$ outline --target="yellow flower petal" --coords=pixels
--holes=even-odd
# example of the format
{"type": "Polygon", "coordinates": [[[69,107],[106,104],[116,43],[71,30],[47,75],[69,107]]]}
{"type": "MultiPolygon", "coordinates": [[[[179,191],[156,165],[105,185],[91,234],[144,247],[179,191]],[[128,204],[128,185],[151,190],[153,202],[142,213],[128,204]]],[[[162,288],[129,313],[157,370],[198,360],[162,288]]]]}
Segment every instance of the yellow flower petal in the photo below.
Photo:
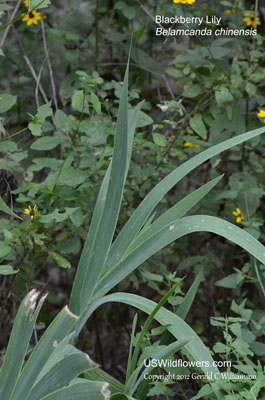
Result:
{"type": "Polygon", "coordinates": [[[265,110],[260,110],[258,114],[257,115],[262,118],[265,118],[265,110]]]}

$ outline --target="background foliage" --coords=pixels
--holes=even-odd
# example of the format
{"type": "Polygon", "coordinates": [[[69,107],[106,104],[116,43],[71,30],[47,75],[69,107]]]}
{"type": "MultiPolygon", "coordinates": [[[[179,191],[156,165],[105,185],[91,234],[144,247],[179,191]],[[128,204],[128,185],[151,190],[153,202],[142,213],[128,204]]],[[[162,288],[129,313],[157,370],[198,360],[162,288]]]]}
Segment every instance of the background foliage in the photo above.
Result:
{"type": "MultiPolygon", "coordinates": [[[[263,16],[260,12],[257,37],[188,38],[155,37],[154,15],[218,15],[222,17],[222,26],[245,29],[244,13],[255,11],[254,2],[196,1],[191,7],[162,1],[157,5],[150,1],[143,3],[136,1],[78,2],[44,1],[38,19],[30,25],[21,19],[6,27],[7,22],[27,13],[28,7],[22,2],[4,2],[0,5],[1,31],[0,133],[0,193],[3,200],[13,211],[13,215],[1,214],[0,235],[1,311],[0,322],[2,351],[5,352],[9,333],[19,302],[32,287],[50,292],[38,318],[37,331],[49,323],[63,304],[68,303],[73,279],[101,183],[112,158],[118,105],[122,91],[122,81],[128,56],[130,34],[134,31],[129,88],[129,111],[143,100],[134,141],[131,164],[126,184],[116,235],[153,186],[171,171],[192,156],[224,140],[264,125],[264,118],[257,116],[265,107],[265,91],[263,16]],[[35,204],[38,210],[31,215],[35,204]]],[[[263,333],[265,323],[264,304],[264,266],[233,244],[207,233],[202,232],[180,238],[152,257],[120,284],[118,289],[140,293],[157,301],[182,277],[187,276],[168,301],[173,312],[182,303],[183,297],[199,272],[203,268],[204,278],[187,320],[207,345],[220,357],[230,357],[238,362],[242,372],[253,373],[260,369],[265,353],[263,333]]],[[[265,137],[261,135],[211,159],[192,172],[168,194],[156,208],[156,217],[195,189],[222,174],[224,179],[189,213],[216,216],[237,224],[264,244],[264,151],[265,137]]],[[[132,317],[125,305],[106,305],[93,315],[93,325],[83,329],[79,342],[81,348],[89,352],[109,372],[121,380],[125,378],[132,317]],[[113,348],[105,345],[110,334],[113,340],[113,348]]],[[[179,388],[159,382],[152,385],[148,395],[169,398],[177,393],[184,398],[214,398],[205,384],[201,397],[195,396],[200,390],[199,382],[190,387],[182,382],[179,388]]],[[[265,383],[262,377],[256,384],[240,382],[225,390],[233,392],[231,399],[256,397],[265,383]]],[[[146,335],[143,349],[149,354],[156,354],[156,332],[146,335]]]]}

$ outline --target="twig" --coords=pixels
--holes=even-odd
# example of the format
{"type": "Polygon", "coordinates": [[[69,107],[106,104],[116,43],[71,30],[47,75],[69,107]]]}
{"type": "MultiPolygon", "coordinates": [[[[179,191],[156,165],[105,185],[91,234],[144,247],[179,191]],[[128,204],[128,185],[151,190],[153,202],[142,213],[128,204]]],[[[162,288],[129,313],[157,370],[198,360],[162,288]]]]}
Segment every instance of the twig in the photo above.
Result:
{"type": "Polygon", "coordinates": [[[149,11],[149,10],[144,7],[139,0],[137,0],[137,2],[142,9],[149,17],[150,18],[160,27],[164,30],[165,29],[162,24],[158,23],[157,23],[155,18],[149,11]]]}
{"type": "MultiPolygon", "coordinates": [[[[16,30],[12,24],[12,27],[13,29],[21,51],[27,65],[30,70],[31,73],[37,84],[38,81],[38,78],[33,66],[32,65],[26,53],[18,35],[16,30]]],[[[48,99],[44,90],[41,84],[39,82],[39,88],[43,98],[46,104],[48,101],[48,99]]]]}
{"type": "Polygon", "coordinates": [[[162,75],[162,77],[165,83],[170,94],[172,98],[172,100],[175,100],[175,97],[173,92],[165,75],[162,75]]]}
{"type": "Polygon", "coordinates": [[[51,85],[52,89],[54,104],[57,111],[58,107],[58,106],[56,94],[56,90],[54,80],[53,72],[50,60],[47,44],[45,32],[45,28],[44,23],[42,18],[41,23],[42,33],[44,49],[49,71],[51,81],[51,85]]]}
{"type": "MultiPolygon", "coordinates": [[[[10,28],[11,26],[12,25],[8,25],[5,30],[0,44],[0,48],[2,49],[4,45],[6,39],[10,28]]],[[[16,14],[22,2],[22,0],[18,0],[17,4],[12,14],[10,19],[9,24],[13,21],[16,14]]]]}
{"type": "MultiPolygon", "coordinates": [[[[33,77],[38,85],[40,91],[45,102],[46,103],[50,102],[49,101],[43,88],[39,80],[34,68],[31,63],[26,53],[18,35],[16,30],[14,26],[12,25],[13,30],[19,45],[20,49],[25,60],[28,66],[33,77]]],[[[52,114],[51,117],[54,125],[57,130],[59,130],[59,129],[56,124],[54,114],[52,110],[52,114]]]]}
{"type": "Polygon", "coordinates": [[[39,107],[39,103],[38,94],[40,82],[40,80],[42,72],[46,59],[47,58],[45,58],[40,68],[37,78],[36,86],[35,91],[35,98],[38,109],[39,107]]]}

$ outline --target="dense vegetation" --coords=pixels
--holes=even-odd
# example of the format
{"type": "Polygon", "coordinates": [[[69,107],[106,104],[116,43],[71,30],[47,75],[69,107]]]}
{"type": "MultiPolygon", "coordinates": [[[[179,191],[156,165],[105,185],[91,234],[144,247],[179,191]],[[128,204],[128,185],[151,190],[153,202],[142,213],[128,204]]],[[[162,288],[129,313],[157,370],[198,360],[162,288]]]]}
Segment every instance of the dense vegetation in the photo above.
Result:
{"type": "Polygon", "coordinates": [[[6,400],[108,399],[262,399],[265,395],[264,357],[265,297],[264,198],[265,174],[265,71],[263,2],[189,0],[159,1],[101,1],[19,0],[15,2],[6,0],[0,3],[0,220],[0,308],[0,367],[0,398],[6,400]],[[205,30],[209,35],[156,35],[157,27],[163,29],[205,30]],[[187,361],[183,364],[151,368],[145,363],[148,358],[187,361]],[[169,23],[155,16],[184,17],[196,23],[169,23]],[[217,34],[221,30],[235,34],[217,34]]]}

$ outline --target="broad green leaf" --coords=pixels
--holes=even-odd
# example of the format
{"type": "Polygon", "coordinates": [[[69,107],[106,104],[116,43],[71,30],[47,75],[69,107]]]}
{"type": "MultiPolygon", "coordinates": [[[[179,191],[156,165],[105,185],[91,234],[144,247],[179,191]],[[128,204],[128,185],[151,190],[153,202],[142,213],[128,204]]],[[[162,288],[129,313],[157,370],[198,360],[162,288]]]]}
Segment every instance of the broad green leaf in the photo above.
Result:
{"type": "Polygon", "coordinates": [[[57,253],[52,251],[48,253],[50,254],[50,256],[55,260],[58,265],[64,268],[71,268],[71,263],[66,259],[57,253]]]}
{"type": "Polygon", "coordinates": [[[28,126],[28,127],[31,132],[33,136],[41,136],[42,131],[42,127],[40,123],[36,122],[30,122],[28,126]]]}
{"type": "Polygon", "coordinates": [[[22,220],[22,218],[20,217],[9,208],[0,196],[0,211],[6,212],[5,213],[22,220]]]}
{"type": "Polygon", "coordinates": [[[251,139],[265,132],[265,128],[263,127],[237,136],[209,148],[193,157],[178,167],[168,175],[150,191],[143,201],[137,208],[123,228],[112,246],[109,256],[110,261],[107,262],[111,265],[115,263],[121,259],[134,238],[145,223],[155,207],[169,190],[182,179],[186,175],[204,162],[226,150],[236,145],[251,139]]]}
{"type": "Polygon", "coordinates": [[[12,395],[24,361],[35,324],[39,313],[46,296],[43,296],[37,305],[38,292],[34,289],[28,293],[22,302],[17,313],[12,330],[2,367],[0,371],[0,399],[9,399],[12,395]]]}
{"type": "Polygon", "coordinates": [[[69,126],[68,119],[68,115],[66,114],[61,110],[56,110],[55,117],[55,122],[58,127],[59,128],[64,131],[66,131],[68,126],[69,126]]]}
{"type": "Polygon", "coordinates": [[[36,150],[42,151],[49,150],[53,149],[58,146],[59,142],[58,138],[53,136],[46,136],[39,139],[38,139],[31,145],[31,149],[36,150]]]}
{"type": "Polygon", "coordinates": [[[14,270],[14,268],[12,266],[8,265],[0,265],[0,275],[10,275],[14,274],[18,272],[18,270],[14,270]]]}
{"type": "Polygon", "coordinates": [[[99,99],[97,95],[92,92],[90,94],[92,103],[95,110],[98,115],[101,116],[102,112],[101,111],[101,104],[99,99]]]}
{"type": "Polygon", "coordinates": [[[0,241],[0,259],[2,259],[6,257],[10,252],[12,249],[9,245],[2,241],[0,241]]]}
{"type": "Polygon", "coordinates": [[[162,135],[158,133],[152,133],[152,136],[155,144],[159,145],[157,146],[165,147],[167,145],[167,141],[165,137],[165,136],[162,135]]]}
{"type": "Polygon", "coordinates": [[[14,152],[18,150],[17,148],[17,144],[14,142],[10,140],[5,140],[1,142],[0,143],[0,152],[14,152]]]}
{"type": "Polygon", "coordinates": [[[84,91],[82,90],[78,90],[76,91],[75,91],[73,96],[72,99],[72,108],[74,109],[78,109],[78,107],[84,100],[84,91]]]}
{"type": "Polygon", "coordinates": [[[0,56],[4,56],[3,50],[1,48],[0,51],[0,56]]]}
{"type": "Polygon", "coordinates": [[[51,102],[50,100],[49,102],[43,105],[38,108],[38,114],[37,112],[38,118],[38,120],[41,122],[45,121],[45,120],[47,117],[52,115],[51,102]]]}
{"type": "Polygon", "coordinates": [[[61,173],[59,178],[59,182],[65,184],[69,186],[73,186],[74,187],[79,185],[84,182],[87,177],[87,173],[86,172],[81,170],[81,171],[70,166],[65,168],[64,168],[61,173]]]}
{"type": "Polygon", "coordinates": [[[232,273],[234,274],[230,274],[224,278],[215,282],[215,285],[218,286],[233,289],[239,286],[240,282],[242,282],[244,279],[243,273],[241,276],[239,273],[232,273]]]}
{"type": "Polygon", "coordinates": [[[57,208],[52,213],[45,215],[43,215],[39,218],[40,222],[45,223],[49,223],[55,220],[57,222],[61,222],[67,219],[69,215],[65,212],[60,213],[57,208]]]}
{"type": "Polygon", "coordinates": [[[218,105],[229,102],[233,100],[233,96],[232,95],[227,88],[221,88],[221,89],[216,91],[215,94],[216,101],[218,105]]]}
{"type": "Polygon", "coordinates": [[[47,7],[51,4],[51,0],[30,0],[29,3],[30,9],[37,7],[35,8],[39,9],[45,8],[47,7]]]}
{"type": "Polygon", "coordinates": [[[202,119],[202,115],[200,114],[195,114],[190,120],[190,125],[193,130],[203,139],[207,139],[207,130],[204,123],[202,119]]]}
{"type": "Polygon", "coordinates": [[[12,108],[15,104],[17,100],[17,96],[16,96],[9,94],[0,94],[0,113],[3,113],[7,111],[12,108]]]}
{"type": "Polygon", "coordinates": [[[125,17],[127,17],[129,19],[133,19],[135,17],[136,13],[136,8],[132,6],[125,6],[122,10],[123,13],[125,17]]]}

